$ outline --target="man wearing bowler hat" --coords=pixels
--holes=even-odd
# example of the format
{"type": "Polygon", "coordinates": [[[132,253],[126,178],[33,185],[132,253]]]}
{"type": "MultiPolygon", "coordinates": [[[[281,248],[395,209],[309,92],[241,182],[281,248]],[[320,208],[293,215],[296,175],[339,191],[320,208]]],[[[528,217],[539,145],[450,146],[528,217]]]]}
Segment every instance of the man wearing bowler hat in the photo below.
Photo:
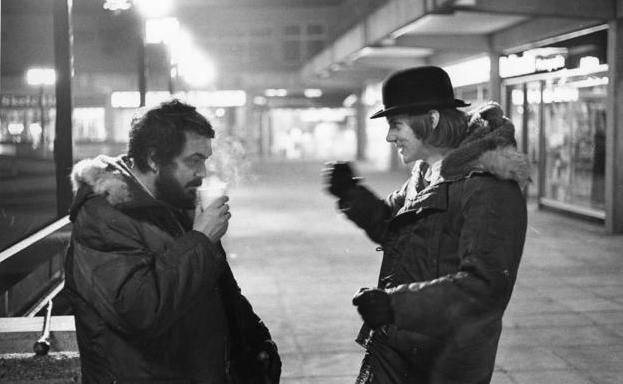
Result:
{"type": "Polygon", "coordinates": [[[338,208],[379,245],[383,255],[377,288],[362,288],[352,300],[365,322],[357,340],[366,350],[357,382],[364,384],[427,383],[490,383],[504,311],[509,301],[516,278],[525,238],[526,222],[526,203],[521,191],[529,179],[528,159],[516,150],[513,127],[496,103],[489,103],[467,114],[458,108],[470,105],[454,97],[452,85],[446,72],[439,67],[425,66],[395,72],[383,83],[382,94],[384,108],[370,118],[386,117],[388,125],[387,142],[394,144],[405,163],[413,163],[412,175],[403,185],[383,200],[363,185],[348,162],[331,162],[324,172],[326,189],[338,199],[338,208]]]}

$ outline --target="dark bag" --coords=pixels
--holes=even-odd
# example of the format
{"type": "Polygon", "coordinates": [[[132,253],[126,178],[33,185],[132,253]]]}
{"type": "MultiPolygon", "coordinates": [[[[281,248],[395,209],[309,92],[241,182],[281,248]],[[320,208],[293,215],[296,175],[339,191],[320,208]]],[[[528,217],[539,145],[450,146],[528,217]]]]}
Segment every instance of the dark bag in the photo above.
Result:
{"type": "Polygon", "coordinates": [[[389,346],[387,334],[381,330],[374,330],[368,339],[365,343],[366,351],[359,374],[356,380],[355,384],[411,384],[408,366],[408,362],[395,350],[389,346]]]}

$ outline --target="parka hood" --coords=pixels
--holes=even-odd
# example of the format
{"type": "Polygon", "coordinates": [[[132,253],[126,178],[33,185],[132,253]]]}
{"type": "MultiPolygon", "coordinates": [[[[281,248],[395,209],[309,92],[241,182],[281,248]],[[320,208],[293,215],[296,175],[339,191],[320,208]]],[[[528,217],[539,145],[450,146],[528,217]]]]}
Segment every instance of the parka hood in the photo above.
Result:
{"type": "Polygon", "coordinates": [[[505,180],[515,180],[522,189],[530,181],[530,171],[529,162],[526,155],[517,151],[513,124],[509,119],[503,116],[502,108],[496,103],[490,102],[470,113],[466,137],[457,148],[448,153],[441,163],[440,172],[442,179],[449,180],[464,177],[474,172],[487,172],[505,180]]]}
{"type": "Polygon", "coordinates": [[[124,205],[147,206],[158,204],[157,200],[153,199],[144,189],[137,184],[128,167],[126,156],[113,157],[101,155],[95,158],[82,160],[74,165],[71,174],[72,187],[75,195],[70,211],[70,219],[74,219],[84,202],[93,196],[104,196],[109,203],[114,206],[124,205]]]}

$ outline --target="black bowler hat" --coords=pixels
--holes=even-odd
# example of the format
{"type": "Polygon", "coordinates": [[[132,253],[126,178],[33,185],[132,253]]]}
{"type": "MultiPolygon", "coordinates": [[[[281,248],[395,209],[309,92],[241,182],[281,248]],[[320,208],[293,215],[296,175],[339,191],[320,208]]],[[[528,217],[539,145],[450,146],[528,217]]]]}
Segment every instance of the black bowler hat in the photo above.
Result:
{"type": "Polygon", "coordinates": [[[469,106],[471,104],[459,99],[455,99],[452,85],[449,76],[442,68],[434,66],[424,66],[411,68],[395,72],[386,79],[382,86],[382,96],[384,109],[377,112],[370,117],[371,119],[404,113],[425,113],[431,109],[437,109],[469,106]]]}

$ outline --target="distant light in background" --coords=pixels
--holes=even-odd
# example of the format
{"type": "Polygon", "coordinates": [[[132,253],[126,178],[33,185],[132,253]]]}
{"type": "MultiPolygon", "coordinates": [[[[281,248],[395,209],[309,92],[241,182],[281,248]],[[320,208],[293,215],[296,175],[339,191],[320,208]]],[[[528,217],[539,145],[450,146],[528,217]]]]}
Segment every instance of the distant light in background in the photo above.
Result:
{"type": "Polygon", "coordinates": [[[182,78],[189,84],[196,86],[205,86],[212,83],[216,78],[217,69],[215,65],[198,47],[194,45],[191,37],[188,33],[180,32],[180,39],[171,46],[171,53],[172,63],[177,66],[178,75],[182,78]]]}
{"type": "Polygon", "coordinates": [[[344,107],[349,108],[350,108],[355,105],[355,104],[358,100],[358,99],[357,95],[353,94],[349,94],[344,100],[342,104],[344,107]]]}
{"type": "MultiPolygon", "coordinates": [[[[233,107],[244,106],[246,103],[246,93],[241,90],[220,90],[216,91],[193,91],[176,93],[174,96],[198,107],[233,107]]],[[[135,108],[139,106],[139,92],[135,91],[114,91],[111,95],[111,106],[114,108],[135,108]]],[[[167,91],[151,91],[146,93],[146,106],[153,106],[172,97],[167,91]]]]}
{"type": "Polygon", "coordinates": [[[161,43],[168,44],[175,42],[179,39],[179,32],[180,28],[178,19],[173,17],[166,17],[162,18],[150,18],[145,21],[145,42],[149,44],[157,44],[161,43]]]}
{"type": "Polygon", "coordinates": [[[215,116],[218,117],[222,117],[224,116],[226,111],[225,110],[224,108],[217,108],[215,112],[215,116]]]}
{"type": "Polygon", "coordinates": [[[609,82],[607,77],[589,77],[589,78],[572,82],[568,83],[568,84],[573,86],[577,88],[583,88],[599,86],[603,85],[607,85],[609,82]]]}
{"type": "Polygon", "coordinates": [[[306,122],[339,122],[344,121],[345,118],[352,115],[352,111],[348,109],[344,108],[309,108],[301,111],[301,121],[306,122]]]}
{"type": "Polygon", "coordinates": [[[7,129],[8,127],[8,130],[9,134],[14,135],[21,135],[24,130],[24,125],[21,123],[9,123],[7,129]]]}
{"type": "Polygon", "coordinates": [[[242,90],[218,90],[216,91],[192,91],[186,93],[186,100],[193,105],[200,107],[233,107],[244,106],[246,103],[246,92],[242,90]]]}
{"type": "Polygon", "coordinates": [[[158,18],[146,20],[146,41],[153,44],[164,43],[170,48],[171,64],[175,66],[170,72],[173,77],[180,77],[186,82],[191,85],[199,87],[208,85],[215,80],[217,71],[214,63],[201,50],[198,46],[194,44],[192,36],[186,31],[180,28],[179,21],[175,18],[158,18]]]}
{"type": "Polygon", "coordinates": [[[253,103],[257,105],[265,105],[267,104],[267,100],[265,97],[261,96],[257,96],[253,98],[253,103]]]}
{"type": "Polygon", "coordinates": [[[31,68],[26,71],[26,81],[28,85],[51,85],[55,84],[56,80],[56,74],[54,69],[46,68],[31,68]]]}
{"type": "Polygon", "coordinates": [[[579,63],[579,67],[582,69],[592,69],[597,68],[601,65],[600,64],[599,58],[592,56],[585,56],[580,58],[579,63]]]}
{"type": "Polygon", "coordinates": [[[490,57],[486,56],[477,58],[456,64],[443,67],[448,74],[454,87],[458,87],[488,82],[490,79],[490,57]]]}
{"type": "Polygon", "coordinates": [[[140,104],[140,96],[139,92],[133,91],[113,91],[111,94],[111,106],[114,108],[137,108],[140,104]]]}
{"type": "Polygon", "coordinates": [[[122,11],[127,10],[132,7],[132,2],[129,0],[106,0],[103,5],[103,8],[110,11],[122,11]]]}
{"type": "Polygon", "coordinates": [[[264,93],[266,97],[283,97],[287,96],[288,92],[286,89],[266,89],[264,93]]]}
{"type": "Polygon", "coordinates": [[[322,94],[323,94],[321,89],[313,89],[309,88],[311,89],[305,89],[304,92],[305,97],[310,98],[318,98],[322,96],[322,94]]]}
{"type": "Polygon", "coordinates": [[[169,14],[172,8],[173,2],[172,0],[133,0],[138,10],[143,16],[147,18],[156,17],[161,17],[169,14]]]}

